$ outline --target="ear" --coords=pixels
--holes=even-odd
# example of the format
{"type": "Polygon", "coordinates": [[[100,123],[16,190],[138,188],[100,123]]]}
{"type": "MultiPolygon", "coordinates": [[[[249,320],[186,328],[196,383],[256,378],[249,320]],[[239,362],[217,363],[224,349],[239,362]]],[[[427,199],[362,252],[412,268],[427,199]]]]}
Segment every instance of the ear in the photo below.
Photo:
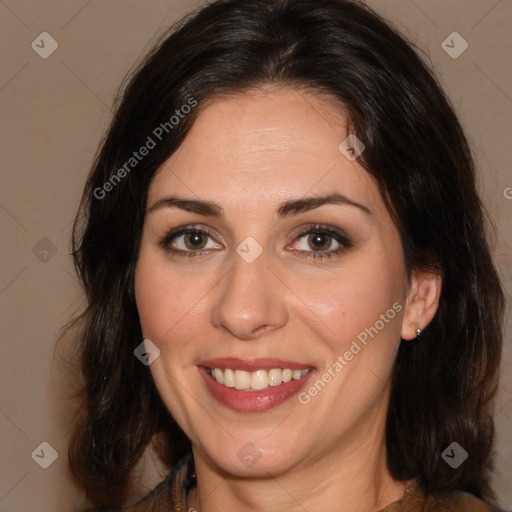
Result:
{"type": "Polygon", "coordinates": [[[406,304],[402,321],[401,338],[405,340],[411,340],[417,337],[417,329],[423,330],[432,320],[438,308],[442,285],[442,279],[439,275],[426,270],[416,269],[412,273],[406,300],[406,304]]]}

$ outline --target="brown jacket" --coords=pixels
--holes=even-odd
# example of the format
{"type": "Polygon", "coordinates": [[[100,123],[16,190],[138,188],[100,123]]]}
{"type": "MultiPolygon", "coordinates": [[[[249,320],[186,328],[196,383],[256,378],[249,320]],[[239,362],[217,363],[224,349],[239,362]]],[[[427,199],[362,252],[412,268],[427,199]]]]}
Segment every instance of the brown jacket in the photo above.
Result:
{"type": "MultiPolygon", "coordinates": [[[[462,492],[455,492],[441,496],[425,495],[416,480],[410,480],[407,485],[402,499],[385,507],[379,512],[499,512],[498,510],[470,494],[462,492]]],[[[190,457],[181,461],[173,473],[171,474],[147,495],[134,505],[127,507],[108,511],[102,510],[103,512],[198,512],[191,508],[187,510],[186,499],[186,494],[193,482],[191,458],[190,457]]]]}

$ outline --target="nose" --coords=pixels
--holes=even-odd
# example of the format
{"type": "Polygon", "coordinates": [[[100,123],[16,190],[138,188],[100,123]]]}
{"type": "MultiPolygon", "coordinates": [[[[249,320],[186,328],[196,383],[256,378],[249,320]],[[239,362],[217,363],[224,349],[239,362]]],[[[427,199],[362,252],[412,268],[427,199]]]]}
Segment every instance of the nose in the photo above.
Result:
{"type": "Polygon", "coordinates": [[[249,340],[257,338],[261,333],[280,328],[287,323],[289,315],[286,302],[286,289],[268,267],[264,253],[253,263],[246,263],[239,255],[234,255],[234,262],[230,271],[219,284],[218,295],[212,310],[212,322],[215,327],[228,332],[233,336],[242,340],[249,340]]]}

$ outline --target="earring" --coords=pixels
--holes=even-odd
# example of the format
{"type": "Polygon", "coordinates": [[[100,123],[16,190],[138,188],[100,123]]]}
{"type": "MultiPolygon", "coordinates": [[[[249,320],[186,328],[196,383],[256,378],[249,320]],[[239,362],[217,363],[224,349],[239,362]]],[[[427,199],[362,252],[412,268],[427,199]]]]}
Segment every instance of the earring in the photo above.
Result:
{"type": "Polygon", "coordinates": [[[417,338],[419,338],[421,336],[422,332],[422,330],[418,328],[416,331],[417,338]]]}

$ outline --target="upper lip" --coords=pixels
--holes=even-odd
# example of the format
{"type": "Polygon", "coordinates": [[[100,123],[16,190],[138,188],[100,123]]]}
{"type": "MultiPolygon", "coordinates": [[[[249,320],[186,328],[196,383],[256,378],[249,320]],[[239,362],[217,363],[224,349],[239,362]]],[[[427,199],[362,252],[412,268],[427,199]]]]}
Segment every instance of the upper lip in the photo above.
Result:
{"type": "Polygon", "coordinates": [[[243,359],[232,357],[225,357],[223,358],[218,358],[201,361],[198,365],[208,368],[231,369],[238,369],[248,371],[254,371],[263,369],[268,370],[275,368],[282,369],[290,369],[295,370],[312,368],[312,364],[295,362],[272,358],[265,358],[243,359]]]}

